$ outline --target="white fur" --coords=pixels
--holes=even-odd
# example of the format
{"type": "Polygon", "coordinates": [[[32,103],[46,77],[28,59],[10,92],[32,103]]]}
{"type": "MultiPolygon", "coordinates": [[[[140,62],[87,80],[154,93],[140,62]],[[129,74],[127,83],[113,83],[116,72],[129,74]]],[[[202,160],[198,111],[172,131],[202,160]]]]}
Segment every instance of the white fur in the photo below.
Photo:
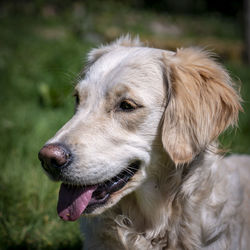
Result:
{"type": "Polygon", "coordinates": [[[75,114],[48,143],[63,143],[69,146],[74,156],[72,164],[64,174],[64,181],[79,185],[88,185],[102,182],[115,176],[135,160],[141,160],[141,168],[128,184],[121,190],[113,194],[108,203],[92,212],[97,217],[84,219],[82,226],[85,233],[85,249],[238,249],[247,249],[250,245],[249,225],[241,225],[243,220],[249,223],[249,214],[247,198],[242,191],[249,177],[250,157],[235,156],[223,159],[216,154],[216,139],[219,133],[234,123],[240,107],[239,100],[231,85],[230,79],[226,72],[205,53],[193,50],[176,53],[142,46],[138,39],[132,40],[128,36],[108,45],[92,50],[89,54],[85,78],[80,81],[76,88],[79,94],[80,103],[75,114]],[[190,93],[173,92],[179,80],[185,78],[199,81],[198,87],[204,87],[207,79],[213,83],[210,73],[218,80],[227,82],[218,82],[218,90],[221,98],[214,101],[214,106],[206,107],[206,102],[200,107],[196,106],[187,118],[185,108],[190,108],[184,105],[182,110],[178,109],[178,94],[193,105],[194,99],[198,104],[202,97],[198,96],[190,88],[190,93]],[[115,91],[120,89],[124,98],[135,98],[143,107],[130,114],[115,111],[120,98],[115,96],[115,91]],[[212,125],[227,107],[233,107],[233,117],[228,117],[228,122],[222,122],[216,126],[216,132],[212,131],[212,125]],[[243,182],[237,166],[244,168],[245,180],[243,182]],[[174,119],[179,129],[175,130],[174,124],[167,124],[166,119],[174,119]],[[207,115],[213,109],[214,118],[203,117],[203,113],[207,115]],[[162,138],[161,127],[167,128],[163,135],[169,139],[162,138]],[[202,120],[197,130],[195,119],[202,120]],[[227,103],[220,108],[221,99],[227,103]],[[196,107],[201,114],[196,118],[196,107]],[[186,96],[191,93],[193,100],[186,96]],[[189,66],[191,56],[193,66],[189,66]],[[221,91],[220,84],[226,89],[221,91]],[[191,123],[186,125],[185,119],[191,123]],[[174,140],[176,148],[171,144],[174,140]],[[196,70],[194,75],[190,70],[196,70]],[[175,108],[179,113],[175,113],[175,108]]]}

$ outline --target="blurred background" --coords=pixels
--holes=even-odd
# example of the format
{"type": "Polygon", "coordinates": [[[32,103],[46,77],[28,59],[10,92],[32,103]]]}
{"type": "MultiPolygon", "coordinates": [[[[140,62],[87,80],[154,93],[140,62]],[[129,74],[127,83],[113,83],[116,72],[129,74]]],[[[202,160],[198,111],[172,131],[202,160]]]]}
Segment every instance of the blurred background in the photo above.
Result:
{"type": "Polygon", "coordinates": [[[168,0],[150,1],[152,0],[102,1],[93,0],[79,1],[61,0],[5,1],[1,0],[0,6],[0,147],[0,249],[81,249],[81,237],[77,222],[66,223],[57,218],[56,207],[59,184],[50,182],[42,171],[36,155],[45,141],[49,138],[72,116],[74,108],[73,87],[84,64],[87,51],[91,48],[113,40],[123,34],[129,33],[133,35],[139,34],[142,40],[150,46],[173,50],[179,47],[200,46],[217,53],[221,62],[227,67],[232,77],[241,87],[245,112],[240,114],[239,128],[227,132],[221,136],[221,144],[230,151],[250,154],[250,72],[249,64],[250,56],[250,1],[220,0],[182,0],[176,1],[168,0]]]}

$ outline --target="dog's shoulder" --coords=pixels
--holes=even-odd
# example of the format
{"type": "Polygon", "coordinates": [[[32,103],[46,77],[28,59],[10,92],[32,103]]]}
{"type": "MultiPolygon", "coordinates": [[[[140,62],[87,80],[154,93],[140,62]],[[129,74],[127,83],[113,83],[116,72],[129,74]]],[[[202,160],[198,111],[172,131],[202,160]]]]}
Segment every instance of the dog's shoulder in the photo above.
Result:
{"type": "Polygon", "coordinates": [[[217,236],[221,230],[221,232],[230,232],[231,249],[237,249],[241,245],[242,249],[248,249],[250,242],[248,235],[250,235],[250,185],[249,181],[250,173],[250,156],[246,155],[238,155],[234,154],[223,158],[216,162],[216,169],[215,180],[212,193],[211,192],[205,212],[206,215],[203,220],[204,224],[204,232],[211,232],[209,239],[217,231],[217,236]],[[214,228],[214,233],[209,229],[214,228]],[[212,212],[211,216],[208,215],[212,212]]]}

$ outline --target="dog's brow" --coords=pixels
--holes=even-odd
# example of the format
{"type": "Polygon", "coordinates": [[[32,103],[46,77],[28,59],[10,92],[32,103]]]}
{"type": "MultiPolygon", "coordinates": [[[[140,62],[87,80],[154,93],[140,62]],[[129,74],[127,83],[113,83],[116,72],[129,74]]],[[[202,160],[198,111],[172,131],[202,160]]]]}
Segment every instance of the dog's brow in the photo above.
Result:
{"type": "Polygon", "coordinates": [[[112,89],[107,89],[106,93],[105,94],[105,98],[109,100],[111,99],[115,100],[113,99],[118,99],[125,95],[131,91],[129,87],[124,84],[117,84],[117,85],[111,88],[112,89]]]}

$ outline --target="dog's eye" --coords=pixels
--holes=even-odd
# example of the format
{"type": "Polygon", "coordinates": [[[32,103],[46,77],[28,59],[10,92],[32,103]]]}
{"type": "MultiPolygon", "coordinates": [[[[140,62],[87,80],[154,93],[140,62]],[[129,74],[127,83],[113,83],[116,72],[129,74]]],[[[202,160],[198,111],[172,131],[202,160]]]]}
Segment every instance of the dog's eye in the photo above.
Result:
{"type": "Polygon", "coordinates": [[[78,93],[76,93],[74,94],[75,100],[76,107],[77,105],[78,107],[80,100],[78,93]]]}
{"type": "Polygon", "coordinates": [[[118,110],[121,111],[130,112],[136,109],[137,108],[137,104],[131,100],[124,100],[120,102],[118,110]]]}
{"type": "Polygon", "coordinates": [[[75,92],[73,96],[75,97],[75,104],[74,113],[76,113],[78,105],[79,105],[80,101],[79,95],[76,91],[76,94],[75,92]]]}

